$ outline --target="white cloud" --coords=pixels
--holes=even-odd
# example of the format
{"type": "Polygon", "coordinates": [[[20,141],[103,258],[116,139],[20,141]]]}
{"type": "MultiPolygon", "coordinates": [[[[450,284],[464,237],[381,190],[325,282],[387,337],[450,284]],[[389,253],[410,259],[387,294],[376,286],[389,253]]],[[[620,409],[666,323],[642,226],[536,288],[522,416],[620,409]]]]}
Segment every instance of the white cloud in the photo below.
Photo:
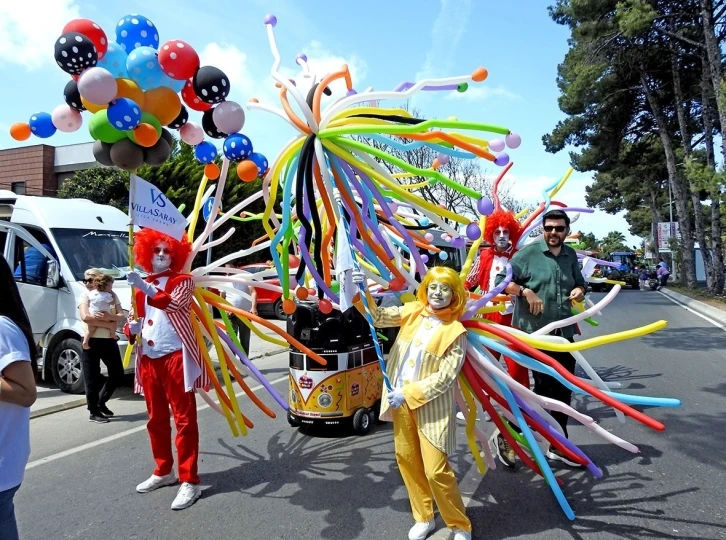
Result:
{"type": "Polygon", "coordinates": [[[461,100],[472,102],[480,102],[495,97],[505,98],[511,100],[522,100],[523,98],[517,94],[509,91],[501,85],[495,88],[486,86],[476,86],[472,87],[471,84],[465,92],[460,92],[456,91],[447,93],[446,99],[461,100]]]}
{"type": "Polygon", "coordinates": [[[233,45],[225,43],[217,43],[213,42],[206,45],[200,54],[201,65],[207,65],[216,67],[224,72],[230,80],[231,92],[241,103],[245,103],[255,92],[257,88],[255,83],[256,79],[252,74],[249,67],[248,59],[248,55],[233,45]]]}
{"type": "Polygon", "coordinates": [[[74,0],[1,0],[0,6],[0,64],[17,64],[28,69],[37,69],[48,63],[54,63],[53,54],[54,43],[60,35],[63,26],[66,22],[79,17],[79,9],[74,0]]]}
{"type": "Polygon", "coordinates": [[[431,37],[431,45],[427,53],[425,61],[419,72],[416,76],[416,80],[443,75],[452,63],[460,41],[465,31],[470,18],[471,8],[471,0],[440,0],[440,10],[432,28],[431,37]]]}

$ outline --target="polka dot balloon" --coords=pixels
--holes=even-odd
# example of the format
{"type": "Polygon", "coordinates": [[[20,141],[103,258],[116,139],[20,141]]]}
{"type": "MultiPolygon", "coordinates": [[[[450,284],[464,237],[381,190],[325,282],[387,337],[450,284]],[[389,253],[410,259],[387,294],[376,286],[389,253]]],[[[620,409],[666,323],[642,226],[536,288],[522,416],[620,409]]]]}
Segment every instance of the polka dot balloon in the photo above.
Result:
{"type": "Polygon", "coordinates": [[[166,75],[175,80],[184,80],[192,78],[199,68],[200,64],[199,56],[193,48],[186,42],[179,40],[172,40],[163,44],[159,52],[159,64],[166,75]]]}
{"type": "Polygon", "coordinates": [[[80,112],[81,111],[86,110],[82,103],[80,94],[78,90],[77,83],[75,80],[69,80],[64,89],[64,97],[66,104],[75,110],[80,112]]]}
{"type": "Polygon", "coordinates": [[[106,53],[103,58],[99,60],[97,65],[107,70],[116,78],[128,78],[127,70],[126,68],[128,55],[120,45],[114,42],[109,42],[107,48],[106,53]]]}
{"type": "Polygon", "coordinates": [[[129,53],[126,65],[129,78],[135,81],[142,90],[149,90],[161,86],[164,74],[159,65],[155,49],[147,46],[143,46],[135,49],[129,53]]]}
{"type": "Polygon", "coordinates": [[[90,39],[96,48],[99,60],[103,58],[107,50],[108,41],[105,33],[101,27],[96,23],[87,19],[74,19],[65,25],[62,31],[63,33],[72,32],[76,32],[81,34],[90,39]]]}
{"type": "Polygon", "coordinates": [[[245,159],[253,153],[253,148],[250,139],[241,133],[235,133],[228,136],[223,143],[223,151],[226,158],[232,161],[236,161],[245,159]]]}
{"type": "Polygon", "coordinates": [[[55,43],[55,50],[54,57],[59,67],[64,71],[72,75],[78,75],[87,68],[95,66],[98,60],[98,56],[96,48],[90,39],[83,35],[75,32],[68,32],[61,35],[55,43]]]}
{"type": "Polygon", "coordinates": [[[51,117],[53,124],[59,131],[68,133],[76,131],[81,127],[82,123],[81,113],[66,104],[61,104],[54,109],[51,114],[51,117]]]}
{"type": "Polygon", "coordinates": [[[45,112],[39,112],[32,115],[28,123],[30,127],[31,132],[38,137],[43,138],[48,138],[55,134],[57,128],[54,125],[52,121],[51,115],[45,112]]]}
{"type": "Polygon", "coordinates": [[[107,115],[109,123],[116,129],[121,131],[125,131],[133,129],[137,127],[141,121],[142,115],[141,109],[137,103],[128,98],[119,98],[111,103],[107,110],[107,115]]]}
{"type": "Polygon", "coordinates": [[[116,42],[128,53],[140,47],[150,47],[157,50],[159,44],[159,34],[154,24],[148,19],[141,15],[132,14],[124,17],[119,21],[116,27],[116,42]]]}
{"type": "Polygon", "coordinates": [[[252,152],[247,159],[250,161],[254,162],[258,169],[258,175],[262,175],[268,168],[268,161],[266,157],[262,154],[256,152],[252,152]]]}
{"type": "Polygon", "coordinates": [[[221,102],[229,95],[230,89],[230,85],[228,77],[222,71],[215,67],[211,66],[204,66],[197,71],[192,80],[194,92],[201,101],[212,104],[221,102]]]}
{"type": "Polygon", "coordinates": [[[196,159],[202,163],[208,163],[212,162],[216,159],[217,155],[217,150],[215,146],[210,142],[204,141],[196,146],[194,151],[196,159]]]}
{"type": "Polygon", "coordinates": [[[204,112],[202,118],[202,125],[203,129],[207,136],[216,139],[222,139],[226,137],[226,133],[223,132],[218,129],[214,121],[214,111],[215,110],[211,109],[204,112]]]}
{"type": "Polygon", "coordinates": [[[196,95],[191,80],[188,80],[181,91],[182,98],[184,102],[190,109],[201,112],[211,109],[212,105],[204,102],[196,95]]]}
{"type": "Polygon", "coordinates": [[[168,124],[168,127],[172,129],[180,129],[188,122],[189,116],[187,109],[183,106],[182,106],[179,114],[173,121],[168,124]]]}

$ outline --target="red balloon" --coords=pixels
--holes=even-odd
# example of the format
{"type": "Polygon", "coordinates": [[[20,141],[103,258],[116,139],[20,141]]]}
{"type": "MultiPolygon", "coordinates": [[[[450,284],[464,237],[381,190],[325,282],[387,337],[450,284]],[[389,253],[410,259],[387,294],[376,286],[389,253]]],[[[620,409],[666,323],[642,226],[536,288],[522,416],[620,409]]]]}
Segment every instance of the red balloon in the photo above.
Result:
{"type": "Polygon", "coordinates": [[[194,49],[186,42],[179,40],[170,40],[161,46],[158,53],[158,61],[161,68],[164,73],[171,78],[177,80],[184,80],[192,78],[200,66],[200,60],[198,55],[194,49]]]}
{"type": "Polygon", "coordinates": [[[96,48],[98,56],[98,60],[102,59],[107,50],[108,42],[106,35],[102,28],[96,23],[87,19],[74,19],[65,25],[62,31],[63,34],[70,32],[76,32],[85,36],[93,43],[96,48]]]}
{"type": "Polygon", "coordinates": [[[319,303],[319,307],[320,311],[324,314],[329,314],[332,312],[333,308],[332,304],[329,300],[325,299],[321,299],[319,303]]]}
{"type": "Polygon", "coordinates": [[[206,103],[199,99],[194,91],[191,80],[187,80],[181,92],[182,98],[186,105],[193,110],[203,112],[212,108],[212,104],[206,103]]]}
{"type": "Polygon", "coordinates": [[[399,277],[395,277],[389,281],[389,289],[393,291],[398,291],[402,290],[405,285],[405,281],[403,278],[399,277]]]}

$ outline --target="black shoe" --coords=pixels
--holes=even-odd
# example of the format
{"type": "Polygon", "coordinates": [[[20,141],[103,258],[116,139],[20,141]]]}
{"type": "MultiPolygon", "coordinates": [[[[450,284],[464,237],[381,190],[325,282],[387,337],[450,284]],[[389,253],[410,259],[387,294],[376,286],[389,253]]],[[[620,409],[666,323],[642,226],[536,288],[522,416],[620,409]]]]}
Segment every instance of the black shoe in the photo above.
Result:
{"type": "Polygon", "coordinates": [[[516,465],[516,454],[508,442],[500,432],[497,436],[497,456],[500,462],[506,467],[510,469],[514,469],[516,465]]]}
{"type": "Polygon", "coordinates": [[[100,414],[96,415],[92,414],[89,417],[89,421],[101,424],[110,423],[109,419],[104,416],[100,414]]]}
{"type": "Polygon", "coordinates": [[[113,412],[104,405],[101,405],[99,408],[100,414],[108,418],[114,417],[115,415],[113,412]]]}

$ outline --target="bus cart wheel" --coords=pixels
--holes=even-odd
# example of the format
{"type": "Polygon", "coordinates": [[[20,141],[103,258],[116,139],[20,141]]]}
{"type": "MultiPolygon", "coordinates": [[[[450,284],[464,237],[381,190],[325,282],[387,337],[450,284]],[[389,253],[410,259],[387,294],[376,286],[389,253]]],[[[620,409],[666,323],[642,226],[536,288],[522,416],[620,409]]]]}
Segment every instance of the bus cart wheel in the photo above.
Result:
{"type": "Polygon", "coordinates": [[[353,417],[352,424],[354,432],[359,435],[364,435],[368,433],[370,429],[371,425],[371,421],[370,410],[363,408],[356,411],[353,417]]]}
{"type": "Polygon", "coordinates": [[[292,412],[291,414],[288,410],[287,416],[287,420],[290,426],[293,427],[299,427],[300,423],[297,419],[293,417],[292,412]]]}

